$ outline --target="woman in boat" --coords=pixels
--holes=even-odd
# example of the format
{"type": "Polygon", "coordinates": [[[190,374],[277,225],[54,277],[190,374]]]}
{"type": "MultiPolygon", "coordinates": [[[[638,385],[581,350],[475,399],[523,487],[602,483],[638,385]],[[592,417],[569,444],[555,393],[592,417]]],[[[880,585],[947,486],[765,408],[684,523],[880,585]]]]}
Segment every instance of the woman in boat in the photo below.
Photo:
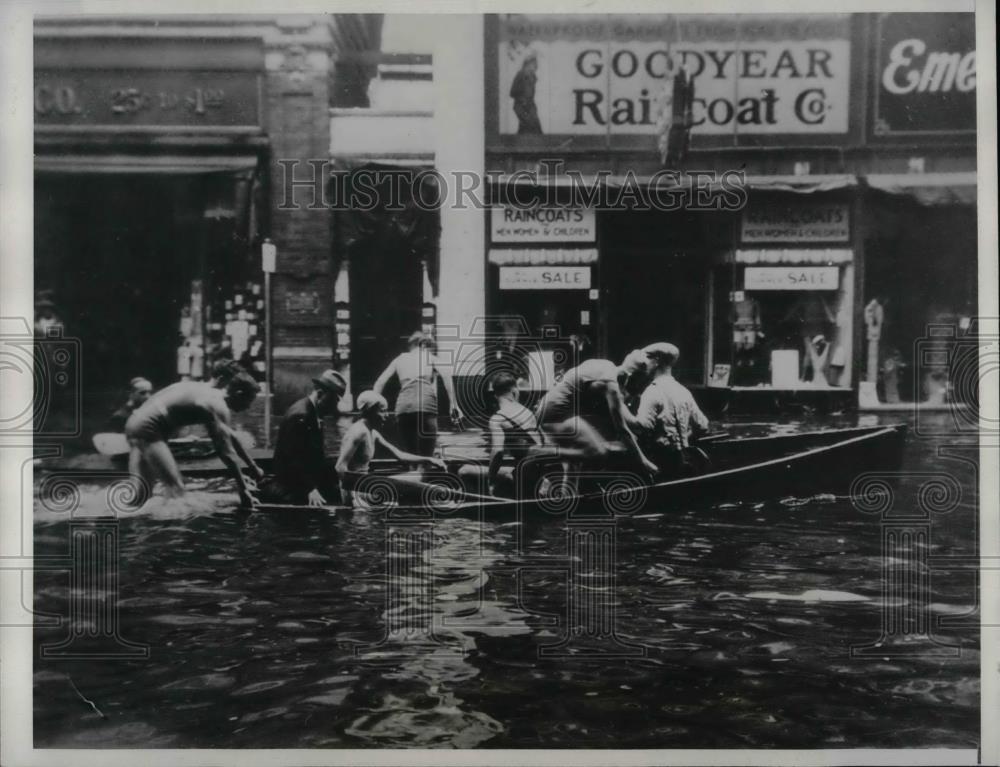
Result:
{"type": "Polygon", "coordinates": [[[443,384],[451,406],[450,412],[452,420],[457,424],[462,420],[462,414],[457,406],[452,378],[448,370],[442,367],[436,355],[436,348],[432,338],[419,331],[411,335],[407,343],[408,349],[393,360],[374,383],[372,391],[380,396],[388,382],[394,376],[399,379],[400,390],[395,403],[395,410],[399,443],[405,451],[424,457],[433,455],[436,446],[438,409],[437,383],[439,377],[443,384]]]}
{"type": "Polygon", "coordinates": [[[489,421],[491,452],[488,473],[490,492],[493,496],[525,498],[534,493],[535,488],[525,472],[520,471],[532,448],[546,444],[533,413],[519,402],[519,390],[517,380],[512,373],[502,372],[494,376],[491,382],[491,389],[498,402],[498,408],[489,421]],[[504,461],[508,458],[513,459],[515,466],[505,466],[504,461]]]}
{"type": "MultiPolygon", "coordinates": [[[[379,432],[385,421],[388,405],[384,397],[370,390],[358,395],[355,404],[361,417],[349,428],[342,439],[340,453],[335,467],[339,476],[343,503],[349,506],[355,505],[355,492],[365,495],[365,478],[369,476],[371,462],[377,446],[381,446],[401,462],[408,463],[445,470],[445,464],[437,458],[421,456],[401,450],[385,439],[379,432]]],[[[426,493],[426,486],[423,482],[396,477],[380,477],[379,481],[392,486],[396,501],[418,503],[423,499],[426,493]]],[[[377,494],[374,483],[370,483],[370,490],[377,494]]]]}

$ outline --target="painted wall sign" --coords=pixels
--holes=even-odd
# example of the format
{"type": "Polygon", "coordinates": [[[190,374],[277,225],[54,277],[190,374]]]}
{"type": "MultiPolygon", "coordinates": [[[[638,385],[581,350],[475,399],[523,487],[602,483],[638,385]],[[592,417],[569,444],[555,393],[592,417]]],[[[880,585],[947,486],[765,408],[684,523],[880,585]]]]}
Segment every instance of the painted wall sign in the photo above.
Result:
{"type": "Polygon", "coordinates": [[[876,27],[876,60],[873,85],[875,102],[873,132],[875,136],[953,135],[957,132],[973,135],[976,128],[976,60],[975,21],[973,13],[889,13],[880,15],[876,27]]]}
{"type": "Polygon", "coordinates": [[[847,14],[814,16],[764,15],[716,17],[703,15],[579,16],[505,14],[500,16],[497,53],[499,134],[654,135],[668,80],[681,65],[695,78],[693,135],[764,134],[843,134],[848,132],[851,42],[847,14]]]}
{"type": "Polygon", "coordinates": [[[512,267],[500,267],[499,274],[499,286],[501,290],[552,289],[591,289],[591,267],[512,267]]]}
{"type": "Polygon", "coordinates": [[[743,243],[808,242],[848,242],[850,237],[849,209],[848,204],[806,201],[787,203],[768,202],[752,203],[743,211],[741,233],[743,243]]]}
{"type": "Polygon", "coordinates": [[[538,207],[529,209],[507,206],[496,206],[491,209],[491,242],[496,243],[559,242],[594,242],[596,235],[595,213],[593,209],[561,207],[538,207]]]}
{"type": "Polygon", "coordinates": [[[789,266],[787,267],[746,267],[744,274],[744,290],[837,290],[839,286],[839,267],[805,267],[789,266]]]}
{"type": "Polygon", "coordinates": [[[36,126],[153,126],[176,127],[205,126],[260,126],[258,74],[251,72],[159,72],[148,70],[124,72],[89,71],[74,72],[41,70],[34,73],[34,113],[36,126]]]}

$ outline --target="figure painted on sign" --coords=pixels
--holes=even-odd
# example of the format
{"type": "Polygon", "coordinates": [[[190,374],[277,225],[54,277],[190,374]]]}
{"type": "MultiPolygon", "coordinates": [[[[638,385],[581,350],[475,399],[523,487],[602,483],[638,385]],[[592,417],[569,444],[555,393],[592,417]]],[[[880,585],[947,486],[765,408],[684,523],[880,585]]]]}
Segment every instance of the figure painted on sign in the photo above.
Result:
{"type": "Polygon", "coordinates": [[[519,121],[518,134],[539,134],[543,133],[535,101],[538,63],[536,52],[530,51],[524,57],[520,70],[514,77],[509,94],[513,101],[514,112],[519,121]]]}

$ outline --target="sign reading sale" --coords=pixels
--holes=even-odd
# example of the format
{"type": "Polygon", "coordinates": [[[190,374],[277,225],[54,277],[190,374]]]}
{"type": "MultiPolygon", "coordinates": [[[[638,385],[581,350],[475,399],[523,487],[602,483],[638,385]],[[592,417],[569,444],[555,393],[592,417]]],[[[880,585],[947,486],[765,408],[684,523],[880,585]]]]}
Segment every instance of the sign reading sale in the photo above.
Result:
{"type": "Polygon", "coordinates": [[[797,16],[777,15],[731,16],[545,16],[513,15],[501,16],[498,53],[500,134],[653,134],[673,76],[681,66],[694,78],[693,134],[842,134],[848,131],[850,64],[849,21],[847,15],[797,16]]]}

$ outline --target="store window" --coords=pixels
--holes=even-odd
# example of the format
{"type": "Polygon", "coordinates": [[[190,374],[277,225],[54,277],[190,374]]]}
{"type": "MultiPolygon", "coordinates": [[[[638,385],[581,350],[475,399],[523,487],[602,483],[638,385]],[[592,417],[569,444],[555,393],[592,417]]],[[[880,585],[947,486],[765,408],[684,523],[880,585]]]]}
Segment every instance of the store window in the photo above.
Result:
{"type": "Polygon", "coordinates": [[[723,387],[767,387],[778,389],[851,387],[854,266],[851,249],[778,248],[774,249],[742,249],[728,254],[712,273],[712,368],[709,373],[709,385],[723,387]]]}

